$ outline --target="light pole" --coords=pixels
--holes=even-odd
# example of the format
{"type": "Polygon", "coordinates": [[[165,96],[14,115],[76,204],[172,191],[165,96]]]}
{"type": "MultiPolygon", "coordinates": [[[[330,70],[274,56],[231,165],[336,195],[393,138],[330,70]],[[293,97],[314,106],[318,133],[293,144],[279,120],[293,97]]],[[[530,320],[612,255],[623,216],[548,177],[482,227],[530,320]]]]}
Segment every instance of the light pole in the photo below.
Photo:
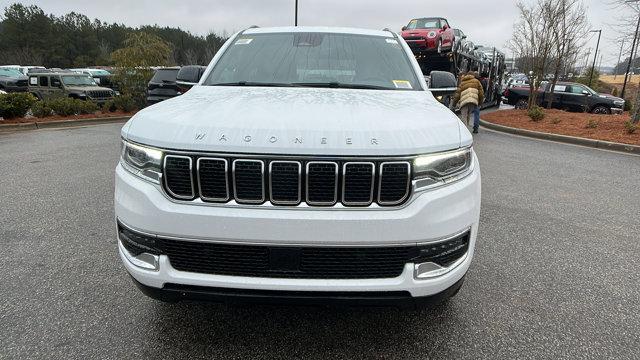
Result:
{"type": "Polygon", "coordinates": [[[591,70],[588,87],[591,87],[593,75],[597,58],[599,45],[602,30],[601,29],[599,30],[592,30],[589,32],[598,32],[598,39],[596,49],[595,51],[593,64],[591,70]]]}
{"type": "MultiPolygon", "coordinates": [[[[624,39],[625,41],[624,37],[622,40],[621,47],[617,63],[616,64],[616,68],[620,63],[621,55],[623,50],[624,44],[624,39]]],[[[614,81],[617,77],[617,68],[614,72],[614,81]]]]}
{"type": "MultiPolygon", "coordinates": [[[[631,64],[633,60],[635,46],[637,41],[638,33],[640,26],[640,11],[637,12],[639,12],[638,21],[636,27],[632,44],[631,51],[628,62],[622,89],[620,97],[624,99],[624,98],[628,77],[630,70],[631,64]]],[[[638,0],[627,0],[626,3],[634,3],[638,2],[638,0]]]]}
{"type": "Polygon", "coordinates": [[[295,0],[295,26],[298,26],[298,0],[295,0]]]}

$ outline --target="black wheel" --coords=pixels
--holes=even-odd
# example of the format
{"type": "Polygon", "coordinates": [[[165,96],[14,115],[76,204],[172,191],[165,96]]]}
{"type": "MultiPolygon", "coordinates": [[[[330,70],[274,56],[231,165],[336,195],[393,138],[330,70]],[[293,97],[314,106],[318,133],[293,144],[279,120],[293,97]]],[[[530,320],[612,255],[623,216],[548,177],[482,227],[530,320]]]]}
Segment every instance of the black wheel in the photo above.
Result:
{"type": "Polygon", "coordinates": [[[610,109],[605,106],[599,105],[595,107],[594,107],[591,112],[594,114],[610,114],[610,109]]]}
{"type": "Polygon", "coordinates": [[[521,99],[517,101],[515,105],[515,109],[522,110],[527,109],[528,105],[528,101],[525,99],[521,99]]]}

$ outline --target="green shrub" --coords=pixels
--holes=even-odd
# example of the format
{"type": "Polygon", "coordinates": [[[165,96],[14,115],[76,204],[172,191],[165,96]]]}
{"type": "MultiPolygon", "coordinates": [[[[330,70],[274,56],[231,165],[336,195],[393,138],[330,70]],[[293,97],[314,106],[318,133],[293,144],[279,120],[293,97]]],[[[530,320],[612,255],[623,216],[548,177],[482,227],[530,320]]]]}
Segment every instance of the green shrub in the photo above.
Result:
{"type": "Polygon", "coordinates": [[[539,106],[535,105],[528,110],[527,115],[530,117],[531,121],[537,122],[542,120],[544,118],[545,114],[543,108],[539,106]]]}
{"type": "Polygon", "coordinates": [[[0,117],[7,119],[19,117],[24,117],[27,113],[30,108],[37,100],[32,94],[28,93],[10,93],[6,94],[0,95],[0,117]]]}
{"type": "Polygon", "coordinates": [[[44,102],[56,115],[63,116],[69,116],[79,114],[90,114],[95,113],[98,109],[98,105],[91,101],[87,101],[78,99],[70,98],[55,98],[44,102]]]}
{"type": "Polygon", "coordinates": [[[108,100],[102,104],[101,111],[104,113],[111,112],[115,112],[117,109],[113,100],[108,100]]]}
{"type": "Polygon", "coordinates": [[[628,134],[632,134],[638,129],[638,125],[633,123],[629,120],[626,120],[624,124],[625,129],[628,134]]]}
{"type": "Polygon", "coordinates": [[[618,96],[618,92],[617,88],[614,87],[612,90],[611,95],[614,96],[618,96]]]}
{"type": "Polygon", "coordinates": [[[586,128],[597,128],[598,126],[598,120],[594,119],[589,119],[586,125],[586,128]]]}
{"type": "Polygon", "coordinates": [[[113,102],[116,109],[125,112],[130,112],[135,110],[139,107],[138,106],[135,98],[130,95],[122,95],[114,97],[113,102]]]}
{"type": "Polygon", "coordinates": [[[53,115],[53,111],[49,105],[46,101],[39,101],[35,103],[34,103],[31,108],[32,115],[36,117],[41,118],[53,115]]]}
{"type": "Polygon", "coordinates": [[[632,110],[632,100],[629,98],[625,100],[624,107],[623,111],[627,111],[631,112],[632,110]]]}

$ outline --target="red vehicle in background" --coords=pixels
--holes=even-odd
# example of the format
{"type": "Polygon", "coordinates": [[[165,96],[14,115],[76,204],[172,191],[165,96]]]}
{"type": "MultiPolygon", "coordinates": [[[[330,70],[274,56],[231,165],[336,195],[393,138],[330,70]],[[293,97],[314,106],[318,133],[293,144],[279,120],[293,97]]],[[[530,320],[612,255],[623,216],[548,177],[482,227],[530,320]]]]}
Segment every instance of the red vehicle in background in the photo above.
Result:
{"type": "Polygon", "coordinates": [[[411,48],[415,55],[422,55],[426,53],[436,53],[440,54],[451,51],[454,43],[455,35],[453,30],[446,19],[437,17],[432,17],[428,18],[419,18],[411,20],[408,25],[403,27],[401,35],[411,48]]]}

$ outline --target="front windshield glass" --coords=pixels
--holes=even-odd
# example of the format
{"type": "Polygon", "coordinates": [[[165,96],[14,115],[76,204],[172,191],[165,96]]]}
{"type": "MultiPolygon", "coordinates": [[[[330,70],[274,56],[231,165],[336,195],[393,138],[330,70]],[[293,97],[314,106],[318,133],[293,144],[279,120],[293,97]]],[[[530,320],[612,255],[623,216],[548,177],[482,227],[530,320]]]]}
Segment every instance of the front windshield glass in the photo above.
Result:
{"type": "Polygon", "coordinates": [[[25,76],[18,70],[17,70],[10,68],[0,68],[0,76],[11,77],[16,77],[25,76]]]}
{"type": "Polygon", "coordinates": [[[440,28],[439,19],[414,19],[410,21],[411,22],[407,25],[407,29],[436,29],[440,28]]]}
{"type": "Polygon", "coordinates": [[[204,83],[206,85],[273,86],[303,86],[401,90],[419,90],[419,84],[408,57],[396,39],[380,36],[330,33],[270,33],[268,34],[245,34],[236,39],[222,56],[204,83]]]}
{"type": "Polygon", "coordinates": [[[66,75],[62,76],[62,81],[65,85],[70,86],[85,86],[96,85],[94,80],[90,76],[84,75],[66,75]]]}

